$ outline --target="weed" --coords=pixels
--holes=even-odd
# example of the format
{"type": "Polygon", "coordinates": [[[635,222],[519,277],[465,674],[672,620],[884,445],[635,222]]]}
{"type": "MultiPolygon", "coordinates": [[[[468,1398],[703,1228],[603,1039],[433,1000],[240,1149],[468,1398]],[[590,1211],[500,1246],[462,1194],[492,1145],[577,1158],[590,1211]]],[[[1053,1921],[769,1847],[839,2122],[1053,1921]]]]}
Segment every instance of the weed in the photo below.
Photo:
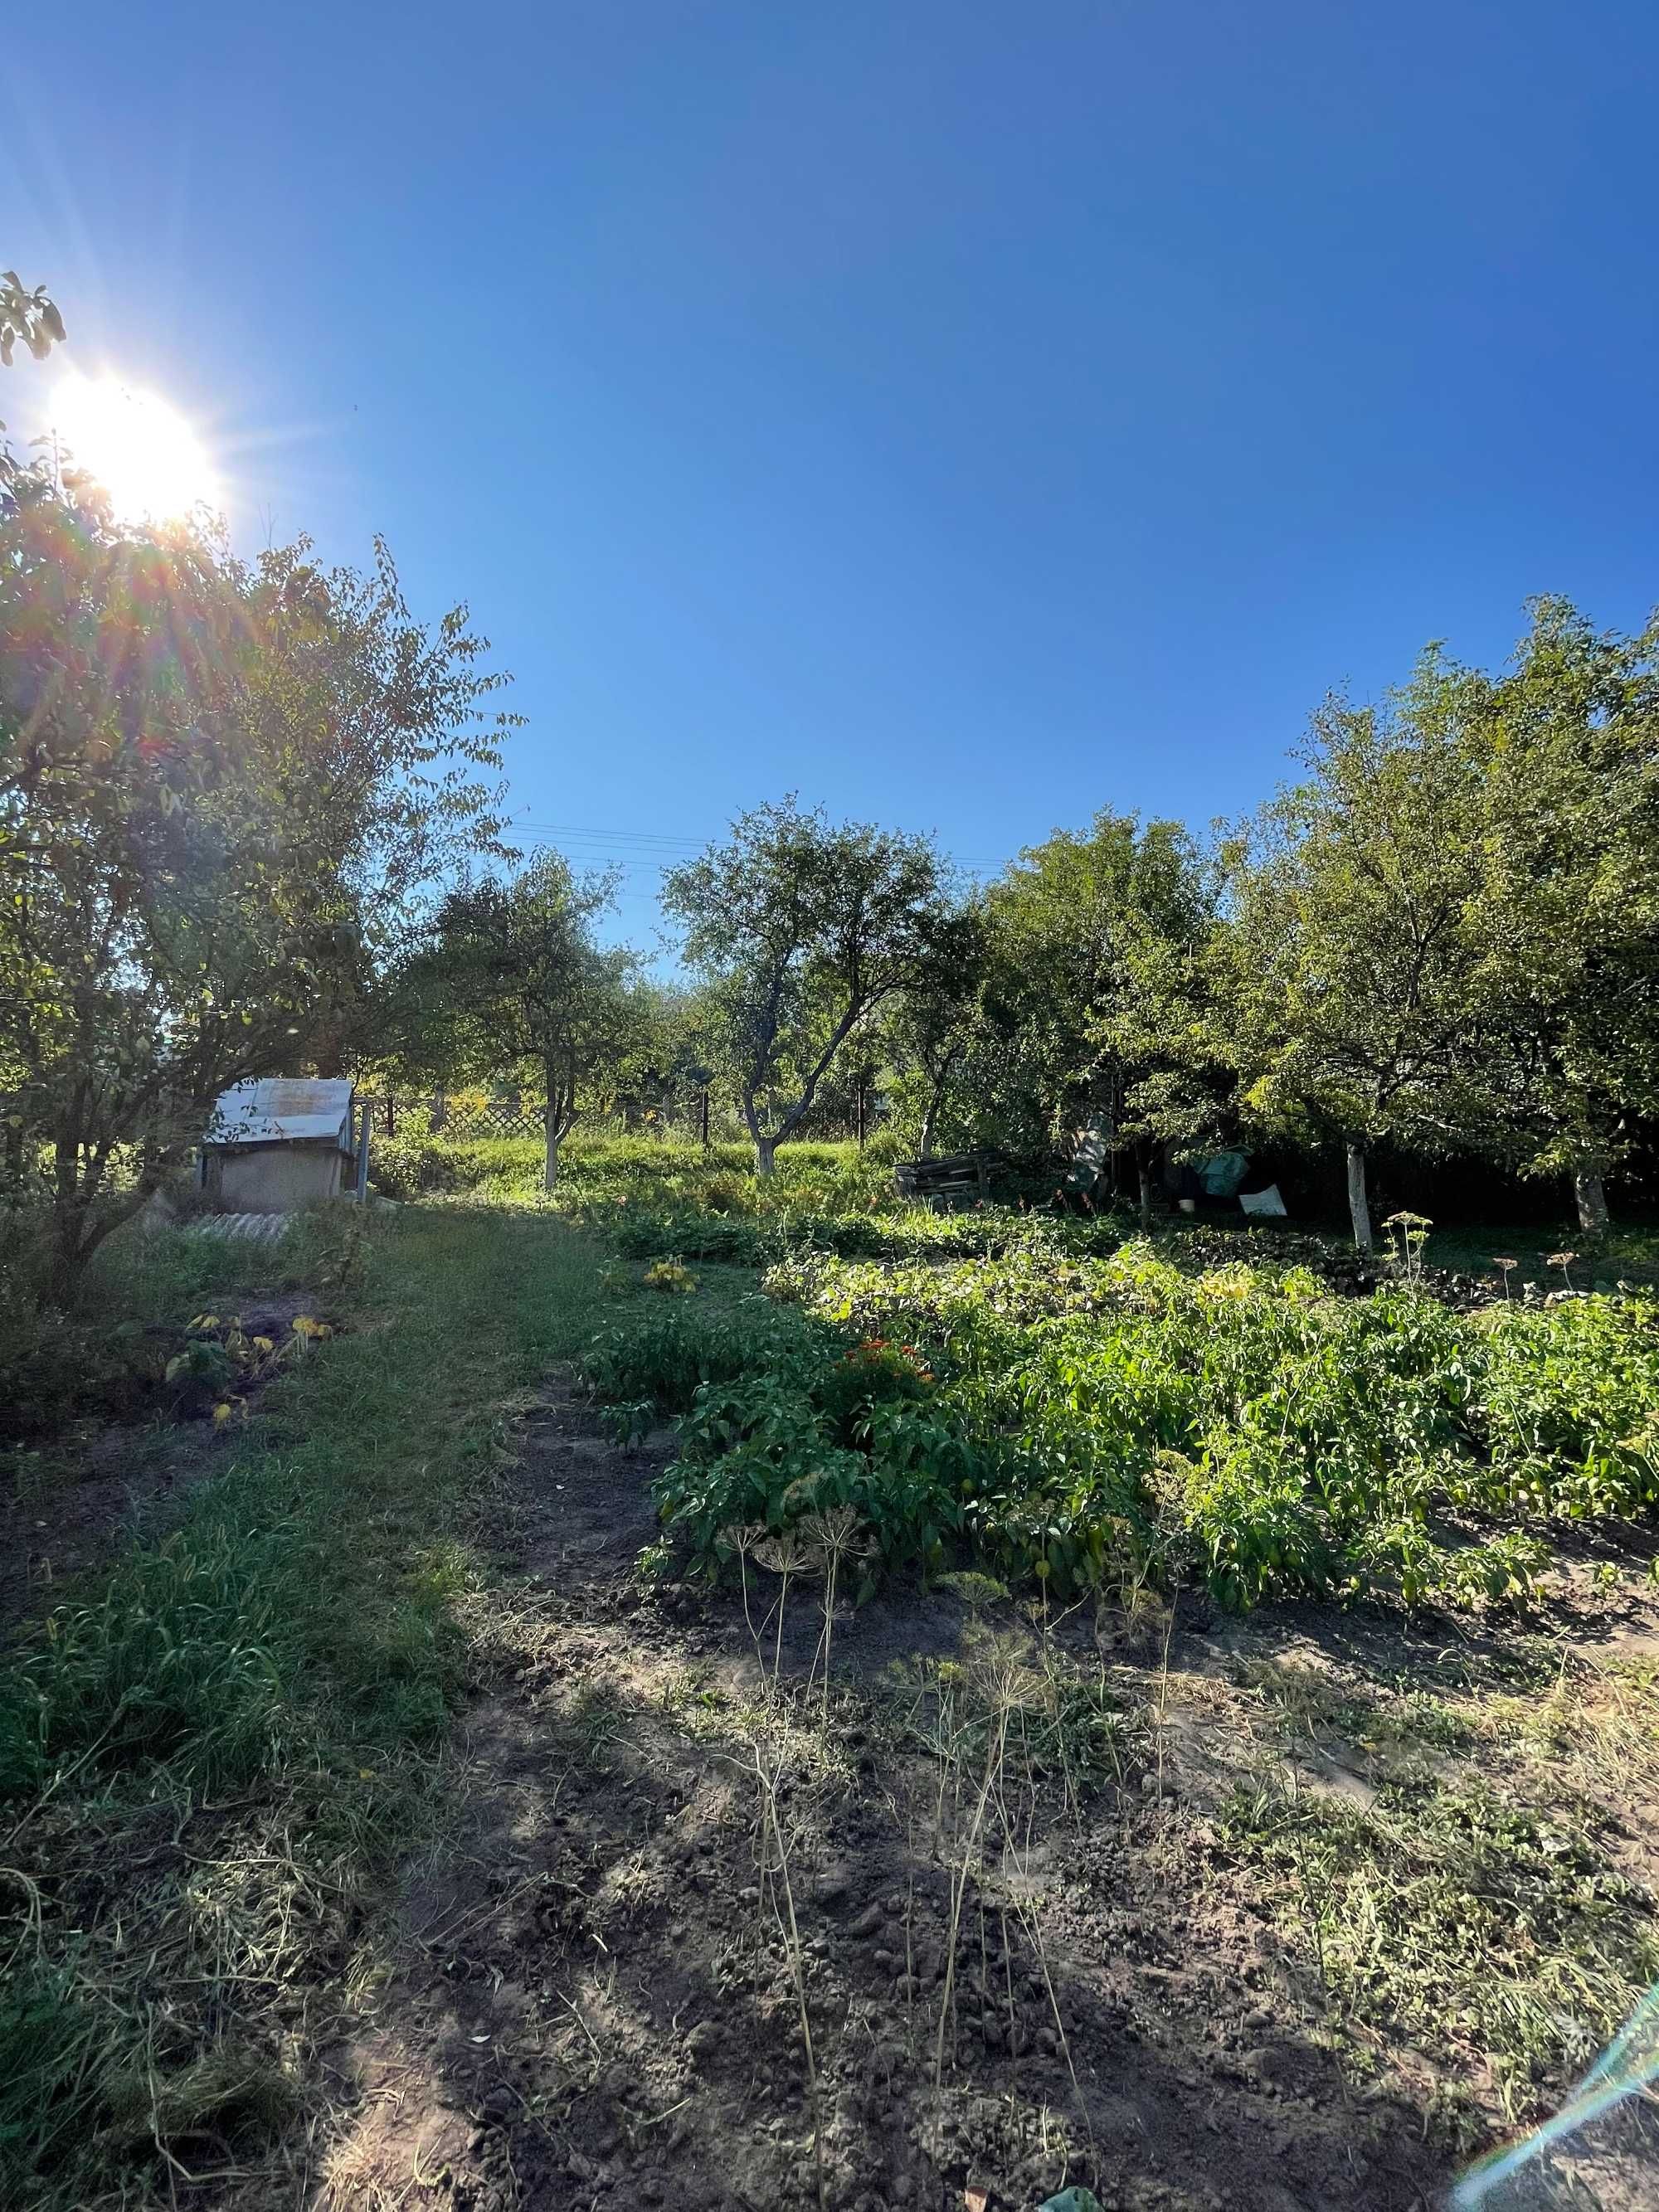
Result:
{"type": "Polygon", "coordinates": [[[1036,1906],[1030,1852],[1039,1804],[1058,1778],[1067,1816],[1080,1817],[1079,1753],[1087,1747],[1091,1768],[1102,1746],[1097,1726],[1109,1709],[1103,1680],[1083,1686],[1065,1680],[1056,1668],[1052,1643],[975,1624],[964,1640],[961,1660],[921,1663],[911,1676],[908,1726],[933,1753],[936,1764],[933,1826],[935,1850],[949,1876],[943,1977],[933,2037],[933,2155],[941,2159],[946,2057],[954,2045],[956,1994],[963,1964],[964,1931],[977,1922],[980,1990],[988,1996],[991,1980],[986,1934],[986,1902],[994,1903],[1000,1924],[1008,2012],[1000,2033],[1017,2051],[1023,2039],[1015,2014],[1008,1916],[1012,1912],[1031,1951],[1080,2112],[1088,2118],[1044,1947],[1041,1917],[1036,1906]]]}
{"type": "Polygon", "coordinates": [[[597,1398],[611,1404],[645,1401],[659,1414],[684,1413],[692,1408],[701,1385],[735,1381],[758,1368],[787,1373],[813,1356],[814,1332],[805,1318],[761,1299],[750,1299],[732,1312],[696,1302],[676,1302],[605,1329],[588,1344],[579,1362],[579,1374],[597,1398]]]}
{"type": "Polygon", "coordinates": [[[605,1685],[591,1683],[583,1686],[570,1711],[570,1725],[579,1741],[584,1763],[597,1772],[608,1772],[611,1765],[611,1748],[620,1736],[623,1710],[613,1692],[605,1685]]]}
{"type": "Polygon", "coordinates": [[[1419,1778],[1385,1784],[1374,1812],[1278,1786],[1237,1796],[1223,1816],[1225,1838],[1271,1874],[1288,1876],[1314,1940],[1321,1980],[1345,2012],[1468,2063],[1486,2063],[1506,2114],[1523,2118],[1583,2065],[1659,1971],[1659,1927],[1651,1898],[1620,1876],[1600,1845],[1588,1808],[1561,1805],[1547,1814],[1476,1782],[1452,1790],[1419,1778]]]}
{"type": "Polygon", "coordinates": [[[20,1937],[0,1974],[0,2178],[21,2146],[36,2166],[49,2170],[59,2162],[96,2107],[106,2030],[95,2010],[78,1992],[72,1964],[50,1967],[24,1953],[25,1938],[20,1937]]]}
{"type": "Polygon", "coordinates": [[[1403,1209],[1387,1217],[1383,1224],[1385,1231],[1394,1232],[1389,1239],[1392,1264],[1403,1287],[1420,1291],[1424,1282],[1424,1255],[1433,1222],[1427,1217],[1403,1209]]]}
{"type": "Polygon", "coordinates": [[[811,2124],[815,2179],[820,2212],[828,2212],[829,2198],[817,2057],[812,2036],[805,1976],[805,1955],[796,1913],[788,1845],[780,1814],[780,1796],[785,1764],[781,1750],[760,1740],[751,1745],[757,1794],[758,1863],[763,1896],[770,1896],[783,1938],[802,2043],[811,2124]]]}
{"type": "Polygon", "coordinates": [[[844,1504],[810,1515],[801,1525],[801,1534],[823,1576],[823,1625],[817,1652],[812,1663],[815,1672],[821,1655],[823,1717],[828,1726],[837,1587],[843,1563],[869,1557],[875,1547],[851,1508],[844,1504]]]}
{"type": "Polygon", "coordinates": [[[293,1524],[282,1522],[256,1536],[227,1528],[173,1534],[157,1547],[136,1551],[122,1562],[98,1603],[63,1607],[50,1620],[42,1643],[0,1682],[0,1799],[28,1792],[69,1763],[108,1768],[173,1759],[184,1778],[207,1790],[238,1786],[280,1762],[292,1741],[283,1696],[281,1622],[300,1595],[292,1566],[293,1524]]]}

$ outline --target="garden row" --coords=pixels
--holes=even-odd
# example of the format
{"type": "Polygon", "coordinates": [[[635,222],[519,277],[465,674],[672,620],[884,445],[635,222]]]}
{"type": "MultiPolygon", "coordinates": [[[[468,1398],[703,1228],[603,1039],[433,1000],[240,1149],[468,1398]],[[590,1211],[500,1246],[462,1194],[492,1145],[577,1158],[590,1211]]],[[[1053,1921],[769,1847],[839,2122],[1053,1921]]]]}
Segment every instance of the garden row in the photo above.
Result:
{"type": "Polygon", "coordinates": [[[1231,1263],[1194,1273],[1137,1241],[1103,1258],[1019,1243],[994,1255],[893,1264],[805,1252],[771,1268],[763,1295],[684,1297],[603,1332],[586,1357],[586,1378],[624,1433],[674,1416],[681,1449],[657,1489],[669,1536],[715,1571],[762,1536],[787,1542],[839,1508],[855,1516],[871,1573],[906,1564],[929,1572],[969,1565],[1069,1595],[1198,1578],[1229,1608],[1279,1597],[1376,1595],[1461,1607],[1528,1595],[1549,1562],[1551,1523],[1629,1524],[1659,1504],[1659,1303],[1642,1293],[1589,1294],[1461,1312],[1407,1285],[1339,1297],[1312,1269],[1231,1263]]]}

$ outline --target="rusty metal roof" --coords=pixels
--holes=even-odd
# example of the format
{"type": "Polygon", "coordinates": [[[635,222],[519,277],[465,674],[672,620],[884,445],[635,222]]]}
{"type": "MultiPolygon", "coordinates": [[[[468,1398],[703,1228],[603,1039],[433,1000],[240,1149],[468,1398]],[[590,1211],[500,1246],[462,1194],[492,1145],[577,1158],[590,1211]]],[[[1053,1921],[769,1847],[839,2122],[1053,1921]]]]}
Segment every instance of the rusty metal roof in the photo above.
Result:
{"type": "Polygon", "coordinates": [[[286,1142],[332,1142],[347,1153],[353,1150],[352,1118],[353,1085],[347,1079],[275,1079],[244,1082],[221,1094],[204,1136],[209,1145],[263,1144],[286,1142]]]}

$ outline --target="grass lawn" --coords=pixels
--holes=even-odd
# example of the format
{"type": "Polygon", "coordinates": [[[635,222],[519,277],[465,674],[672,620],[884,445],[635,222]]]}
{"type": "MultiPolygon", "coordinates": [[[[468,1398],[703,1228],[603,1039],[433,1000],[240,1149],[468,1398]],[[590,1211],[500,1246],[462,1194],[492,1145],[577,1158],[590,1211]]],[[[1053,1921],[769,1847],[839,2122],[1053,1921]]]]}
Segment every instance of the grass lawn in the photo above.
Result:
{"type": "Polygon", "coordinates": [[[509,1443],[514,1416],[549,1369],[592,1331],[600,1254],[552,1217],[453,1207],[377,1217],[361,1250],[343,1255],[305,1243],[283,1260],[180,1237],[125,1255],[110,1270],[144,1314],[182,1319],[209,1297],[227,1306],[277,1275],[336,1267],[313,1300],[338,1333],[273,1386],[240,1449],[168,1534],[131,1551],[58,1607],[45,1635],[24,1638],[0,1680],[0,2157],[52,2202],[93,2203],[144,2137],[229,2140],[281,2112],[319,2023],[287,2020],[274,1992],[373,1972],[362,1943],[391,1869],[422,1819],[452,1705],[482,1661],[465,1622],[479,1568],[465,1534],[509,1443]],[[143,1864],[118,1922],[97,1917],[104,1869],[143,1864]]]}

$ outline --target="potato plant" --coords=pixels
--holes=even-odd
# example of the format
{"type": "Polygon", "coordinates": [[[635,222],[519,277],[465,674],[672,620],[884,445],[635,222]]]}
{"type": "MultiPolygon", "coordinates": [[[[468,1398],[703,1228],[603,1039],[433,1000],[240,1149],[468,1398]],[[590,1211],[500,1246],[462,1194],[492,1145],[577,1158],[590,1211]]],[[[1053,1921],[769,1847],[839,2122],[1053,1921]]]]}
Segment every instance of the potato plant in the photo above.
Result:
{"type": "Polygon", "coordinates": [[[743,1318],[709,1313],[611,1333],[589,1371],[605,1395],[647,1396],[681,1414],[681,1457],[658,1486],[665,1520],[711,1568],[726,1555],[731,1528],[757,1522],[776,1530],[830,1504],[858,1510],[884,1564],[980,1567],[1073,1594],[1146,1578],[1197,1577],[1224,1607],[1244,1609],[1273,1597],[1370,1595],[1463,1607],[1524,1597],[1547,1562],[1550,1521],[1627,1521],[1659,1501],[1659,1305],[1645,1296],[1592,1297],[1463,1315],[1408,1286],[1338,1297],[1306,1266],[1274,1269],[1236,1263],[1189,1273],[1139,1242],[1103,1259],[1019,1244],[999,1256],[881,1265],[805,1253],[778,1265],[743,1318]]]}

